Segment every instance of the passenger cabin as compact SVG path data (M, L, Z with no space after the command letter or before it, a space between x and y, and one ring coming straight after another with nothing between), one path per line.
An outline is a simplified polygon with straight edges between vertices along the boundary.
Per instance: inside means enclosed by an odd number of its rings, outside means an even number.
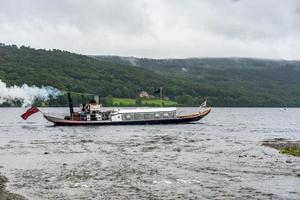
M137 109L125 110L117 111L116 113L112 113L112 117L111 118L112 121L130 121L149 120L154 120L167 119L171 119L176 118L176 108L151 108L147 109Z
M176 108L144 108L124 110L116 110L102 111L101 106L96 101L92 100L87 104L80 105L80 112L72 112L71 116L67 116L64 118L68 120L83 121L140 121L155 120L168 119L172 119L176 118Z

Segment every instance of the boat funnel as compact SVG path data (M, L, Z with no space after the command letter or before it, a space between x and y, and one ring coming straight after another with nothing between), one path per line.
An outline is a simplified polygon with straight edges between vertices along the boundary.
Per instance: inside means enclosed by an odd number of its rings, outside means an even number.
M99 103L99 96L94 96L94 100L98 105Z
M68 92L68 98L70 113L71 118L73 113L74 113L73 104L70 92Z

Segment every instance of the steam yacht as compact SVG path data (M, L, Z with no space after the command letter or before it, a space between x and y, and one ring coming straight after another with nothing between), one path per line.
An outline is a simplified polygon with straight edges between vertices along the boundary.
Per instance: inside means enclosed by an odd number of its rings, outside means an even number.
M88 103L80 106L80 111L74 112L71 96L72 95L68 94L70 115L66 116L62 119L44 114L44 117L49 121L53 123L58 126L83 125L113 125L148 124L168 124L185 123L197 121L201 119L210 113L211 109L206 107L204 111L185 115L178 115L176 108L171 107L163 108L146 108L126 109L122 110L118 109L108 110L104 111L101 106L96 100L92 100Z

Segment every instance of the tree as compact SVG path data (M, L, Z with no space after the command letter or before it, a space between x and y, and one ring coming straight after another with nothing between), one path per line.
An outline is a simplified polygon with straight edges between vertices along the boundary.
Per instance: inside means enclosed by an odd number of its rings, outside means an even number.
M102 98L101 103L103 106L108 107L113 106L113 98L110 94L109 96Z
M179 95L181 96L177 96L176 99L177 103L182 106L196 106L197 102L197 99L192 97L191 95Z
M135 102L136 106L142 106L142 102L141 98L137 98Z

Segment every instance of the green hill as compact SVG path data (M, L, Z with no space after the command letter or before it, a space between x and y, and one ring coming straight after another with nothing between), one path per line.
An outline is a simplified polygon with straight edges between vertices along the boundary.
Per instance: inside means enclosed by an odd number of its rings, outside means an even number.
M168 95L173 98L184 93L184 89L191 85L189 82L181 83L172 77L167 77L146 69L104 61L100 61L94 58L88 56L71 53L59 50L51 50L35 49L23 46L19 47L12 45L8 46L1 43L0 48L0 79L9 85L21 85L25 83L29 85L43 86L52 86L61 90L82 93L89 93L98 94L102 97L110 96L122 98L136 98L139 93L144 90L150 93L155 91L158 87L164 87L166 92L170 88ZM57 102L53 101L49 105L66 105L66 98L64 97ZM178 88L178 90L174 89L171 92L171 88Z
M214 105L223 106L283 106L281 105L299 107L300 103L300 61L294 61L276 60L260 59L238 58L199 58L177 59L154 59L127 57L108 56L94 56L99 60L133 66L150 70L166 77L172 77L181 80L188 80L199 86L198 91L188 91L193 96L206 96Z
M112 56L100 56L94 57L76 54L59 50L46 50L0 44L0 79L10 85L20 85L24 84L40 86L52 86L62 90L83 93L93 93L98 94L102 97L112 96L118 98L136 98L139 92L145 90L151 94L159 87L164 87L164 95L177 102L181 105L197 105L206 97L211 105L216 106L283 106L300 106L300 61L280 61L236 58L196 59L148 59L128 58ZM66 105L66 97L56 101L52 100L48 105Z
M70 53L65 51L55 50L50 51L39 49L38 50L26 47L8 46L1 45L0 48L0 78L9 85L21 85L25 83L38 86L47 85L55 87L64 90L69 90L77 92L83 92L100 94L102 96L112 95L116 97L135 97L137 93L143 89L147 89L153 87L158 87L161 85L171 85L174 80L170 80L149 70L128 66L120 65L94 59L87 56Z

